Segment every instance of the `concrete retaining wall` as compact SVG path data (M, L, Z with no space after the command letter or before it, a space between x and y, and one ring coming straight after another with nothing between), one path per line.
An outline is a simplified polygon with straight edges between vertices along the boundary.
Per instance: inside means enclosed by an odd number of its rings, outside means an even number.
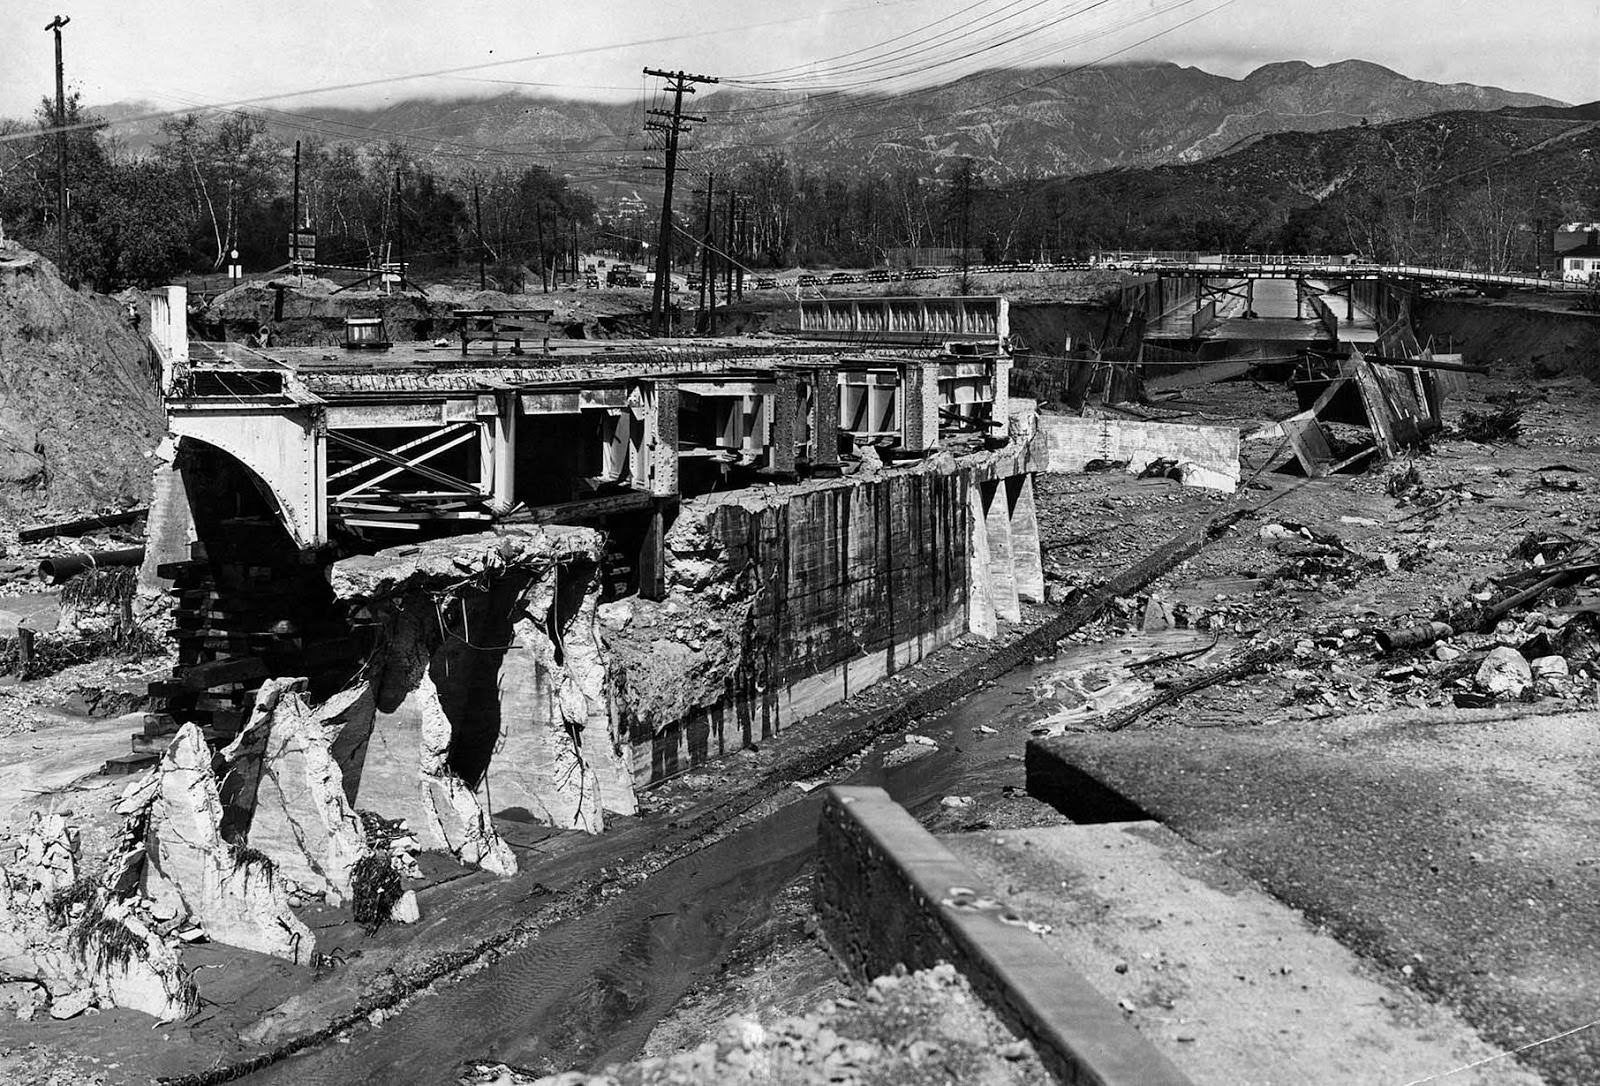
M1187 1086L1189 1080L1121 1017L1090 984L1044 948L1025 923L943 845L879 788L835 787L828 790L820 826L816 904L825 935L850 968L865 979L883 974L900 964L919 970L947 960L963 972L979 995L1021 1035L1032 1041L1046 1065L1064 1082L1121 1086Z
M999 463L883 474L875 479L797 489L785 494L726 500L711 511L706 533L719 555L719 582L745 585L754 597L745 619L740 658L717 704L698 706L683 718L633 736L636 782L659 780L745 745L765 741L801 720L915 663L965 633L995 636L998 620L1020 621L1022 600L1042 602L1043 582L1031 476L1008 456Z
M1062 473L1082 472L1086 464L1094 460L1128 461L1128 471L1141 472L1150 462L1160 458L1174 459L1184 466L1183 483L1231 492L1236 490L1240 482L1239 435L1237 428L1044 414L1039 416L1038 429L1045 446L1043 470Z

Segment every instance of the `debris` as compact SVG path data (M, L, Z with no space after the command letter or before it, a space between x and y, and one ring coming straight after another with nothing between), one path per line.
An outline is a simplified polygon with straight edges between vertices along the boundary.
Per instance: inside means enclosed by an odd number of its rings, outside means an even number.
M1530 660L1530 668L1533 678L1543 680L1564 680L1570 677L1570 670L1568 662L1562 655L1547 655Z
M1521 435L1522 408L1512 403L1502 407L1497 411L1481 413L1464 409L1461 419L1454 432L1455 436L1483 444L1501 444L1515 442Z
M946 796L941 799L941 806L950 809L963 809L972 806L974 801L971 796L954 795Z
M1274 646L1249 651L1234 661L1172 685L1153 696L1108 717L1101 727L1108 732L1121 730L1154 709L1200 690L1259 671L1288 654L1282 646Z
M1532 672L1527 660L1516 650L1506 646L1498 646L1487 655L1477 671L1475 681L1480 688L1488 693L1515 696L1520 694L1532 683Z
M1387 655L1424 647L1454 635L1456 631L1448 624L1437 620L1422 625L1399 629L1374 631L1373 636L1383 654Z

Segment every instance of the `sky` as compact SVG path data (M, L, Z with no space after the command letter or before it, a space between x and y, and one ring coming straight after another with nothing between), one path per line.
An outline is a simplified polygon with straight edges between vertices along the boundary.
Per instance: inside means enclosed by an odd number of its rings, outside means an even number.
M0 7L0 116L25 117L53 90L53 39L43 28L58 13L71 19L63 34L67 80L91 106L137 101L172 110L291 95L262 104L309 112L327 104L372 105L413 97L458 98L513 90L623 101L640 96L643 66L687 70L763 87L892 91L942 81L985 66L1168 60L1236 78L1272 61L1367 59L1418 79L1491 85L1579 103L1600 99L1600 4L1592 0L1023 0L750 0L692 3L685 0L466 0L454 5L414 0L250 0L62 0L58 3L6 0Z

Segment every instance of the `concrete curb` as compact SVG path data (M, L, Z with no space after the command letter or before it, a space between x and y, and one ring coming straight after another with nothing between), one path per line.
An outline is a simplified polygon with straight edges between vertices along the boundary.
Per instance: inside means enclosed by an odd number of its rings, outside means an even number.
M916 970L947 960L958 967L981 997L1016 1031L1034 1044L1042 1060L1062 1082L1091 1086L1190 1086L1190 1081L1141 1035L1086 981L1040 945L1024 919L1002 904L951 852L878 787L835 787L827 789L819 831L819 869L815 899L825 935L853 970L867 978L889 972L897 963Z

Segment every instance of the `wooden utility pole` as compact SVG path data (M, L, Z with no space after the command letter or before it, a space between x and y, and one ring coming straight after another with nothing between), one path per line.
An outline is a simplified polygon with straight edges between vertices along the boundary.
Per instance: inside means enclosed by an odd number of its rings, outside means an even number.
M715 267L712 250L715 243L713 215L714 201L714 173L708 173L706 190L696 190L703 193L705 201L701 241L700 286L697 305L706 313L705 330L709 335L715 333Z
M302 273L300 258L301 205L300 201L301 191L301 141L295 140L293 170L293 192L291 228L289 242L292 270L297 275Z
M56 15L51 23L45 27L46 31L53 31L55 48L56 118L56 143L58 164L57 197L58 260L64 272L68 257L66 162L67 158L65 92L61 29L70 22L70 18Z
M665 137L664 188L651 316L651 331L653 335L661 335L669 320L671 256L673 231L672 198L680 135L691 123L704 123L706 118L682 114L683 95L695 93L694 83L714 84L719 81L713 77L645 68L644 75L667 80L673 96L673 107L671 111L655 109L646 110L649 116L667 119L645 121L645 129L662 131Z
M473 182L473 189L476 229L478 240L478 256L480 291L486 290L485 256L486 246L483 233L480 186L478 178L474 177Z
M395 207L395 246L398 252L397 263L400 289L404 291L407 287L407 282L403 230L401 171L397 166L395 173L394 203Z
M724 236L725 274L724 305L732 304L735 261L734 257L738 252L735 230L735 214L736 194L730 189L728 197Z

